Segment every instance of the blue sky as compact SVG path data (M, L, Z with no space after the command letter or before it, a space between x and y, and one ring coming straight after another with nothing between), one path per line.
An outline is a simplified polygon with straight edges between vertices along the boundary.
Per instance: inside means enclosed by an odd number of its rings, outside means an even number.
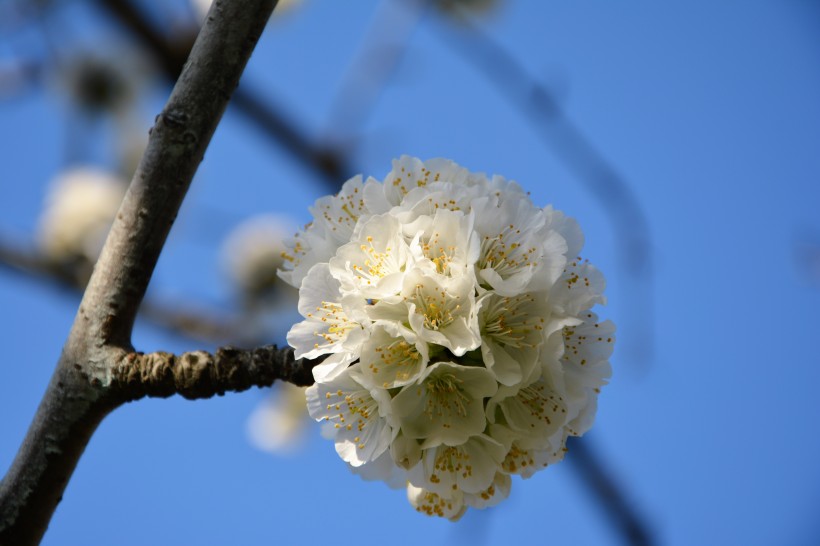
M820 245L820 32L820 10L809 1L576 2L497 1L498 7L479 19L482 28L559 97L562 108L629 185L647 219L653 268L651 279L630 277L612 212L541 139L539 130L443 37L455 31L448 20L430 13L412 34L404 58L361 129L350 162L366 174L382 177L399 154L450 158L468 168L517 179L540 205L551 204L579 220L586 236L585 256L607 273L609 305L597 312L619 325L613 381L602 391L597 422L588 438L661 544L814 544L820 537L815 508L820 500L820 443L816 437L820 281L802 268L795 254L808 243ZM44 544L153 543L319 544L333 540L406 544L491 544L520 541L559 544L619 544L620 540L568 462L556 465L526 481L514 480L511 498L493 510L471 513L456 525L413 513L401 492L353 477L314 427L303 451L286 458L257 451L247 441L244 422L266 393L253 391L208 401L152 400L126 405L106 419L91 442L54 517ZM244 119L229 111L217 132L160 261L151 290L157 297L224 305L230 294L218 265L218 242L240 218L262 212L288 213L299 224L309 220L307 207L326 190L312 173L265 140ZM282 107L315 138L321 138L337 89L372 22L378 3L304 0L303 5L270 24L243 82ZM5 354L0 370L0 468L9 465L44 391L79 300L42 282L0 270L0 302L4 310L0 338ZM24 237L33 231L48 181L64 166L66 108L45 88L0 101L0 233ZM138 349L182 351L202 346L140 321L133 338ZM77 30L96 22L79 3L62 14ZM162 88L143 106L146 129L164 100ZM88 156L105 159L102 143ZM18 45L34 38L15 36Z

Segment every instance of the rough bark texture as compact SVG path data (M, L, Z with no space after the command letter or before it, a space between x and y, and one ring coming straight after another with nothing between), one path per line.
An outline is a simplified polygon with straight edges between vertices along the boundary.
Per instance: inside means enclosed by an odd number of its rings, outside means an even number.
M287 347L281 349L273 345L246 350L229 347L220 348L213 354L203 351L188 352L178 356L166 352L144 353L127 353L112 370L111 388L121 391L130 401L145 397L166 397L177 394L189 399L208 398L228 392L241 392L254 386L263 387L271 386L275 380L283 380L301 386L313 384L312 369L317 361L294 359L293 349Z
M107 413L128 399L127 392L112 380L114 368L134 351L129 342L134 320L160 253L193 176L246 63L274 7L276 0L216 0L167 104L153 127L149 144L123 202L87 288L56 369L19 452L0 485L0 544L26 545L38 543L93 432Z

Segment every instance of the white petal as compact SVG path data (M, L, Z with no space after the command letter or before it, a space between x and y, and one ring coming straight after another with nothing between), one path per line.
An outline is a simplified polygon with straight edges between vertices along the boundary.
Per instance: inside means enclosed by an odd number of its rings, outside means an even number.
M405 470L409 470L418 464L421 459L422 453L421 447L417 439L409 438L400 431L391 444L390 449L390 454L392 459L396 465Z
M547 223L550 227L558 232L566 242L567 246L566 254L568 258L572 259L580 255L581 250L584 244L584 236L580 227L574 218L566 216L563 212L556 210L551 206L548 206L543 209L547 217Z
M336 431L336 449L342 459L355 467L373 460L385 452L398 431L392 424L392 418L390 414L390 397L386 391L376 389L368 390L356 382L349 368L326 383L317 383L307 389L308 410L311 416L318 421L331 421Z
M572 316L576 316L596 304L604 304L606 300L603 294L605 286L605 280L600 271L589 263L576 258L567 264L561 276L551 290L549 303L557 312Z
M362 345L360 361L358 368L361 378L360 382L365 385L389 389L406 385L414 382L419 378L429 359L427 345L408 329L401 329L400 333L396 336L397 327L387 327L385 323L381 323L374 326L367 341Z
M411 470L408 478L411 483L442 495L457 490L469 493L480 493L490 486L505 457L507 450L503 445L484 435L476 435L463 444L456 446L442 445L425 450L421 463Z
M383 481L392 489L398 489L406 487L407 483L407 473L404 469L397 466L393 461L389 453L385 452L366 464L358 466L348 465L351 472L358 475L363 479L367 481Z
M484 490L477 493L465 493L464 498L465 502L468 506L481 509L494 506L508 497L511 489L511 479L509 475L499 472L496 475L491 485Z
M417 511L430 516L437 516L446 518L452 521L458 521L463 515L467 508L464 502L462 493L457 491L446 497L439 496L438 494L408 484L407 489L408 501Z
M409 312L408 322L420 338L428 342L446 347L458 357L480 346L480 335L475 305L475 291L473 279L469 276L447 277L415 268L406 274L402 295L406 299Z
M352 346L362 341L362 325L351 319L340 301L339 284L330 274L327 264L318 264L310 270L300 289L299 311L306 319L292 327L287 336L288 343L294 348L296 358L315 358L324 354L340 352L351 346L343 344L353 332Z
M458 445L465 442L469 437L480 433L484 430L486 423L483 401L497 391L497 383L486 369L478 367L469 367L447 362L439 362L427 368L418 383L406 386L392 399L393 411L400 420L402 432L410 438L417 438L424 441L423 447L434 447L442 443L449 445Z
M340 282L342 292L355 293L363 299L378 299L398 294L402 285L403 272L406 267L409 256L409 249L400 231L400 225L394 217L386 214L373 217L357 226L356 234L350 242L340 247L333 258L329 261L329 273Z

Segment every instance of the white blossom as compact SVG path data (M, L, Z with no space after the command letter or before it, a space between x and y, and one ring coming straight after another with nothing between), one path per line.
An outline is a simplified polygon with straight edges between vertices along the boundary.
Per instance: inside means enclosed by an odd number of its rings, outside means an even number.
M567 436L584 433L593 423L600 388L609 380L614 327L610 321L600 322L591 307L603 303L604 276L580 256L584 238L576 222L550 206L539 208L518 184L502 177L473 173L443 158L425 161L405 156L397 160L383 181L358 176L346 182L338 195L320 198L311 209L314 218L283 252L285 261L280 277L300 290L299 311L304 318L287 335L298 357L324 359L314 369L315 385L307 390L310 415L331 425L337 452L361 477L406 486L409 501L419 512L457 520L468 507L482 508L495 505L509 495L512 475L527 477L564 457Z
M425 450L419 463L410 471L408 481L413 484L441 495L446 495L455 490L467 493L479 494L493 484L499 465L503 461L508 450L505 446L493 439L482 434L478 434L455 446L442 444Z
M252 217L238 225L229 235L222 247L222 261L232 282L243 296L257 296L268 291L278 283L277 271L283 264L282 254L285 250L283 240L292 234L291 222L282 217L266 214Z
M340 281L342 293L352 293L368 299L380 299L396 294L400 289L410 256L410 248L401 233L401 226L393 216L386 214L374 217L360 224L361 228L351 235L352 241L338 248L335 255L328 261L332 275Z
M401 420L401 427L406 436L422 440L424 445L433 446L442 444L457 445L464 443L472 436L481 433L487 424L484 412L484 400L496 392L497 384L491 373L484 368L475 366L464 366L450 362L438 362L428 367L416 383L404 387L392 400L393 411Z
M315 358L329 353L351 352L356 353L364 338L362 324L349 315L355 313L355 309L363 307L364 301L358 301L353 297L340 297L340 282L331 275L327 264L317 264L306 278L300 291L298 310L306 319L292 327L287 336L287 340L296 350L296 357Z
M452 491L447 495L442 495L408 484L407 489L407 494L410 504L418 511L427 515L443 517L453 521L458 521L466 511L467 507L464 501L464 494L458 490Z
M390 397L385 389L366 389L354 378L355 368L349 368L326 382L318 382L307 389L308 411L313 418L331 422L336 431L336 449L342 459L354 466L359 466L375 459L385 452L397 431L389 411Z
M387 389L401 387L414 382L419 379L429 360L428 347L417 335L410 330L402 326L384 321L375 325L369 337L364 343L362 347L358 369L366 384L381 387Z
M247 423L247 433L252 444L260 450L278 454L291 454L297 452L304 442L305 436L305 424L309 422L305 402L305 388L292 385L288 383L277 383L274 395L268 397L260 403L251 415Z
M55 178L51 184L46 200L44 210L39 220L38 233L39 246L47 257L56 262L65 262L79 259L95 263L126 190L127 182L117 175L96 167L86 166L78 166L65 171Z

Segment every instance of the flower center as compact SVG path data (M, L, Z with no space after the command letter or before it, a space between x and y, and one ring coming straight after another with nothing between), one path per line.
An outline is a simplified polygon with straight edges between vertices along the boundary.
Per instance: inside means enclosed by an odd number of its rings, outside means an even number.
M328 343L333 343L344 337L347 332L357 326L349 321L340 304L333 302L323 301L320 306L316 307L316 313L308 313L306 317L310 318L318 314L322 322L328 324L326 332L318 331L314 334L321 337Z
M465 417L467 414L467 408L466 404L470 402L470 398L462 390L460 384L463 382L450 373L446 373L428 379L425 384L428 394L425 408L425 412L431 420L437 417L449 416L455 414L460 417ZM445 428L450 425L444 424Z
M485 334L508 346L533 348L537 345L532 343L532 333L543 329L542 323L546 320L542 317L530 317L524 308L526 304L535 303L535 299L530 293L514 297L496 298L487 311L487 317L484 327Z
M350 432L355 428L358 433L363 433L371 418L378 415L378 404L366 391L349 392L340 391L326 393L325 397L329 402L326 407L329 412L336 411L340 413L324 417L329 421L336 421L333 428L338 429L343 428ZM354 439L357 449L364 449L365 445L361 437L357 435ZM347 412L343 410L343 405L347 407Z
M480 269L492 268L502 277L508 276L525 267L533 267L537 265L537 247L526 248L513 240L520 239L521 230L510 224L495 237L485 236L481 244L481 251L478 265Z
M441 243L440 238L440 234L436 232L429 240L421 243L421 248L424 256L431 260L436 266L436 271L440 274L446 274L456 252L456 247L453 245L446 245Z
M363 266L356 264L352 265L352 269L358 273L360 278L371 284L371 279L375 278L377 279L386 276L389 272L389 266L388 261L391 251L391 247L386 247L384 252L378 251L373 245L373 236L367 236L367 244L360 245L360 250L367 255Z
M447 304L447 296L445 290L441 290L433 294L422 294L423 286L420 284L416 286L416 292L418 304L416 312L422 314L424 318L424 326L429 329L438 331L453 322L454 317ZM453 310L458 310L461 306L457 304Z
M397 340L387 345L375 348L375 350L384 366L391 367L404 368L396 372L396 380L403 381L409 379L413 369L422 357L413 345L404 340ZM373 373L378 373L379 369L375 362L369 365Z
M554 415L558 413L567 413L563 406L561 397L551 393L545 395L546 386L542 381L528 386L520 390L517 396L521 402L529 411L531 416L547 425L551 425L552 421L550 415ZM531 423L531 427L536 426Z
M456 447L451 447L447 446L439 449L434 462L435 471L443 473L456 474L460 474L463 479L472 476L473 467L470 463L470 458L468 454L462 450ZM430 481L434 483L439 483L440 479L435 472L430 477ZM454 484L454 490L458 487Z

